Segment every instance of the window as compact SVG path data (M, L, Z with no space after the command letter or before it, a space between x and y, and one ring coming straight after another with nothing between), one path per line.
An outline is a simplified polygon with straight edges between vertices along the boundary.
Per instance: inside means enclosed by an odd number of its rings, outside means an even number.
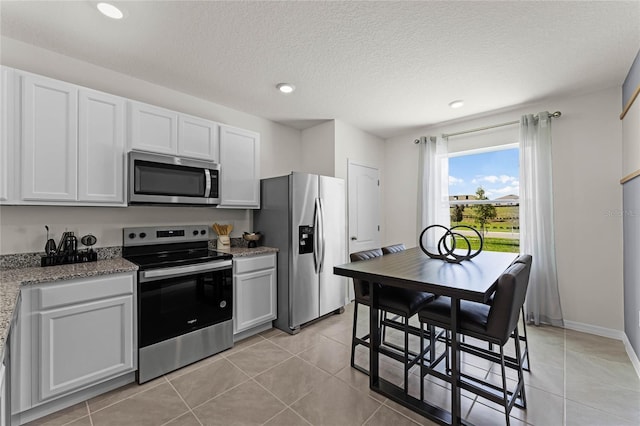
M517 143L496 148L461 152L449 155L449 197L451 220L451 225L467 225L475 228L484 235L484 250L508 252L519 252L519 149ZM472 247L480 246L476 238L470 240Z

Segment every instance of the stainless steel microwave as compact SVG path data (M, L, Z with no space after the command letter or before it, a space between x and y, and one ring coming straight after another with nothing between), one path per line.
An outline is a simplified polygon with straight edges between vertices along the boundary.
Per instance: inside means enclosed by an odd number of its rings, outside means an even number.
M220 202L219 188L220 174L220 165L210 161L190 159L168 155L131 151L128 155L129 178L128 189L128 203L133 204L155 204L214 205Z

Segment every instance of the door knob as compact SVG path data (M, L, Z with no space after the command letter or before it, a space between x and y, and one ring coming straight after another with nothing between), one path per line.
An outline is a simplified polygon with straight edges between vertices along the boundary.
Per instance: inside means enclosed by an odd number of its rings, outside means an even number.
M350 240L351 238L352 242L353 240L357 240L357 237L355 236L351 236Z

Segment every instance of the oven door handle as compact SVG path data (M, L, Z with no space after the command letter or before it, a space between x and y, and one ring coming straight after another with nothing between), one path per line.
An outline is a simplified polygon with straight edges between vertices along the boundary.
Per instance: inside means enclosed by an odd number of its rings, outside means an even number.
M224 260L226 261L221 261L206 263L184 266L149 270L141 272L141 282L151 281L166 278L178 276L182 276L196 273L209 272L226 269L230 269L232 265L232 260Z

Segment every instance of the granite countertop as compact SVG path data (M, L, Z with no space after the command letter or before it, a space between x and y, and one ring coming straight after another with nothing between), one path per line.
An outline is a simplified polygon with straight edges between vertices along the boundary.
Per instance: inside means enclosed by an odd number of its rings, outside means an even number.
M29 285L103 275L136 271L138 266L122 258L114 258L92 262L46 267L32 267L4 270L0 270L0 358L2 355L9 328L14 316L20 293L20 288L25 285Z
M235 257L244 257L260 255L272 253L278 253L279 249L271 247L264 246L260 246L255 248L241 247L232 247L229 249L215 249L218 251L232 254Z

